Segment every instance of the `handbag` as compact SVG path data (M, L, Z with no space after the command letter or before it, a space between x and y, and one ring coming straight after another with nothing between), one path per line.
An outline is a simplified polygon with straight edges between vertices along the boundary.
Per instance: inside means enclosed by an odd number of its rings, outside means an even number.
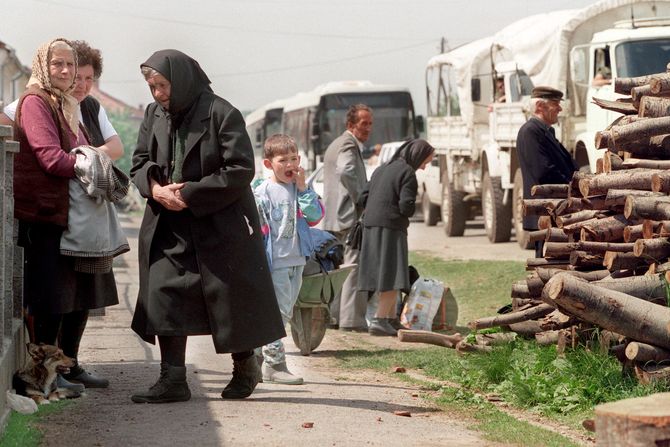
M362 244L363 230L363 216L361 216L350 230L345 240L345 244L353 249L359 250Z

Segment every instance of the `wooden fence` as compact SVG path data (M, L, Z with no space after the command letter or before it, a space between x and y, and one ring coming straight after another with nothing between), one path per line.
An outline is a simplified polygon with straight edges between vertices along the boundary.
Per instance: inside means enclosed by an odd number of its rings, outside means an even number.
M12 140L12 128L7 126L0 126L0 210L1 214L0 227L0 350L0 428L4 429L10 412L6 400L6 391L12 388L12 376L15 370L24 363L26 351L25 347L26 339L22 318L23 280L23 258L22 249L16 246L18 227L13 212L13 161L14 155L19 149L18 143Z

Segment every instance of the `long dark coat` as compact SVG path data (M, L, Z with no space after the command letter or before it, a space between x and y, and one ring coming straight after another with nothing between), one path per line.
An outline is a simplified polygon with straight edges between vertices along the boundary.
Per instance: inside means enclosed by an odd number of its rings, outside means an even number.
M132 325L133 330L147 342L154 343L154 335L186 335L198 333L209 326L217 352L243 352L282 338L285 334L264 252L257 212L250 186L254 171L252 148L241 113L226 101L208 91L202 93L194 105L186 139L182 176L186 186L180 191L188 209L177 213L168 211L151 199L151 177L163 183L171 160L167 113L156 103L148 105L138 138L138 144L133 156L132 179L142 195L148 199L139 237L140 288ZM182 312L188 308L188 291L184 289L185 304L159 313L161 321L152 312L152 308L160 307L159 297L148 292L163 283L173 290L179 290L182 279L174 274L175 268L151 268L152 245L165 248L165 243L158 238L177 221L189 236L189 255L199 282L197 299L204 300L206 315L197 318L209 321L188 321L193 316Z
M537 118L532 116L520 129L518 133L516 148L523 179L523 199L530 199L532 186L542 184L566 184L570 182L573 174L578 168L577 164L565 148L556 138L550 127ZM523 227L527 230L537 230L537 216L524 216Z

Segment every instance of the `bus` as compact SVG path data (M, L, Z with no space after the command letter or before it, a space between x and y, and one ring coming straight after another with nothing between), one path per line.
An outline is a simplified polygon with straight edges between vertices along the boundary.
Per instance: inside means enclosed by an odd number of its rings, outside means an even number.
M371 148L378 144L416 138L421 130L421 120L415 116L412 98L408 88L396 86L374 84L369 81L341 81L323 84L308 92L301 92L292 97L270 103L250 113L246 118L247 130L257 152L257 174L262 176L262 165L258 157L261 156L262 144L266 137L280 131L293 137L298 145L304 167L308 173L314 171L322 162L324 152L331 142L346 130L346 112L351 105L362 103L372 107L374 124L369 140L365 143L367 148Z
M278 100L265 105L251 112L245 117L246 129L253 146L255 162L256 178L264 178L267 174L264 169L262 161L263 159L263 144L266 138L271 135L282 132L283 100Z

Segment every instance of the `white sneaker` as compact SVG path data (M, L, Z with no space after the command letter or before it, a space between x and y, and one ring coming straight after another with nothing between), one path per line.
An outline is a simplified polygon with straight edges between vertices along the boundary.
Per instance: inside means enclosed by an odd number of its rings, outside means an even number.
M262 368L263 382L290 385L301 385L305 382L302 377L298 377L294 375L288 370L285 362L275 365L269 365L265 362Z

